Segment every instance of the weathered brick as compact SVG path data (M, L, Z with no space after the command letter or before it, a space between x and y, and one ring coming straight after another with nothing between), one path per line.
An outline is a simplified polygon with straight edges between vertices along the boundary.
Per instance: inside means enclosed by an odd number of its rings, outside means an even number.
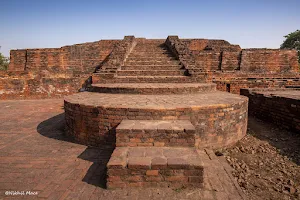
M159 171L157 170L147 170L146 173L147 176L158 176L159 175Z

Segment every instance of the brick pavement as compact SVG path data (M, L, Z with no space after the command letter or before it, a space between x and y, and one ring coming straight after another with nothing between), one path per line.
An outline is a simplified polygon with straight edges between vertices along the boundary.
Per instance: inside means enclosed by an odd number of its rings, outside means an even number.
M204 175L204 189L191 189L179 188L175 189L167 188L142 188L120 189L110 190L104 189L105 183L105 167L113 149L105 148L93 148L74 143L63 136L64 126L63 100L59 99L56 100L37 100L15 101L0 101L0 175L0 199L117 199L232 199L244 199L243 194L238 186L230 174L231 169L222 157L217 157L210 151L200 150L199 153L203 161L206 172ZM39 194L34 196L24 195L6 196L4 191L29 191L36 192Z

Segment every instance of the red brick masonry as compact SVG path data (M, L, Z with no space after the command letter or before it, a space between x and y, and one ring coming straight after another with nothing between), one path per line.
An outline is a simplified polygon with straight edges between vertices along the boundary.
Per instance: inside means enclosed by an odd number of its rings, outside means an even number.
M193 94L151 95L119 94L96 93L86 92L72 95L65 98L66 127L68 135L73 137L74 139L83 144L95 146L101 146L105 144L115 145L116 127L120 124L122 120L189 120L195 128L195 145L197 148L212 147L221 147L232 144L239 140L246 134L248 109L248 99L245 97L224 92L213 91L211 92L197 93Z
M120 147L149 146L159 146L157 147L170 146L184 147L188 146L192 147L195 146L195 128L190 121L186 120L123 120L116 129L116 146Z
M169 148L167 147L161 148L151 147L153 148L135 147L131 148L125 147L117 147L113 153L108 165L108 179L107 186L108 188L131 187L165 187L180 188L186 186L203 187L203 163L197 151L193 148L178 148L173 147Z
M249 99L249 113L263 120L270 121L279 125L285 128L300 133L300 89L242 89L240 94L247 96Z

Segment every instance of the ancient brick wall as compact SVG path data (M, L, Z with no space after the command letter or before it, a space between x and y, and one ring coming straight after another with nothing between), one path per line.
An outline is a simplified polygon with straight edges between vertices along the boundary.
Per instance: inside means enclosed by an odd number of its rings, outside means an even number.
M299 99L300 90L284 89L285 90L279 89L243 89L240 94L247 96L249 99L249 114L253 115L263 120L272 122L279 125L284 128L300 133L300 97Z
M223 71L228 71L239 70L241 58L241 51L235 51L237 52L231 51L223 51L222 53L221 60L221 64L220 69Z
M82 87L92 74L97 66L100 65L111 52L114 47L121 40L100 40L102 41L74 45L57 48L37 49L15 50L11 50L11 61L8 70L0 73L0 99L21 98L40 98L59 97L76 92Z
M266 49L244 49L242 52L240 70L245 72L268 73L276 73L297 72L298 70L298 63L297 52L293 50Z
M209 71L220 69L218 70L228 71L239 70L246 73L269 73L273 74L280 73L294 73L298 71L298 61L297 52L293 50L265 49L244 49L241 51L232 51L234 50L226 51L192 51L194 56L196 60L196 67Z
M25 70L26 62L26 56L27 51L25 50L11 50L10 53L10 61L8 70L11 71L23 71Z
M48 98L52 98L59 97L77 92L79 88L81 88L84 81L77 78L67 77L59 78L47 78L39 76L34 76L25 71L20 71L16 72L0 72L0 99L25 99Z
M199 68L204 69L208 71L210 71L219 70L220 68L221 57L221 53L220 52L210 51L193 51L194 56L196 61L196 66L199 66Z
M240 89L245 88L264 88L275 87L279 88L292 87L300 87L300 74L294 73L270 74L248 73L243 73L239 71L231 72L217 71L219 72L204 72L199 74L199 76L206 76L207 81L211 81L217 84L217 89L221 91L225 91L230 92L236 94L240 94Z
M241 49L239 45L233 45L228 42L229 41L221 40L202 39L181 39L182 42L186 45L188 49L192 51L196 51L211 50L219 52L224 51L240 51Z
M96 66L100 64L110 53L115 45L118 41L116 40L100 40L102 41L74 45L61 47L61 48L32 49L22 50L11 50L11 62L9 66L9 70L14 71L19 71L19 69L25 70L34 73L38 73L42 71L46 71L52 74L59 74L66 73L70 74L78 72L83 73L89 72L87 73L93 72Z
M188 50L195 51L200 51L205 49L208 44L208 39L181 39L184 44L190 49Z

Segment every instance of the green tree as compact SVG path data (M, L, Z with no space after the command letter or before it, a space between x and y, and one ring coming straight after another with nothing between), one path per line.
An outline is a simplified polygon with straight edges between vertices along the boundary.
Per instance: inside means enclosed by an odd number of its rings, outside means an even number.
M279 47L282 49L294 49L298 51L298 62L300 62L300 30L297 30L293 32L283 37L285 37L286 38L282 45Z
M9 59L0 53L0 70L7 70L9 62Z

